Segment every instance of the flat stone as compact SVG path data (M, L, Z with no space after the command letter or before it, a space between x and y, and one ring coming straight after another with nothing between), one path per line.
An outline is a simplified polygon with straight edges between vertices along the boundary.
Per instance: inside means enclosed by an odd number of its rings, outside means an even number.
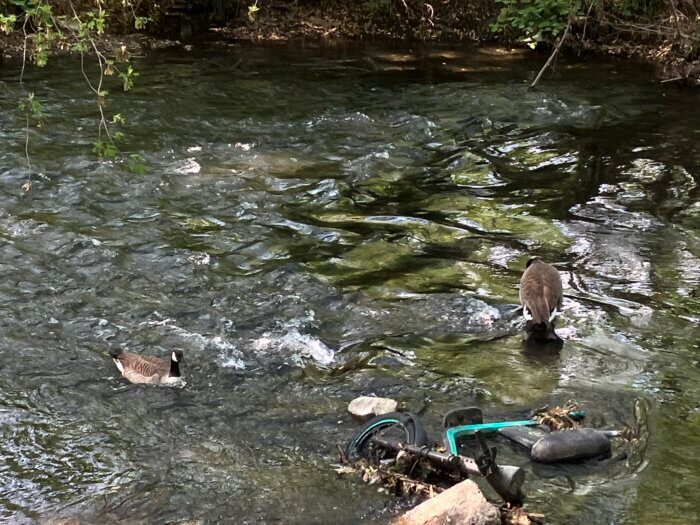
M392 525L482 525L501 525L500 509L486 500L476 483L470 480L465 480L434 497L422 503L393 521Z
M362 396L352 400L348 406L348 410L354 417L362 422L366 421L377 415L393 412L397 410L398 404L395 400L388 398Z

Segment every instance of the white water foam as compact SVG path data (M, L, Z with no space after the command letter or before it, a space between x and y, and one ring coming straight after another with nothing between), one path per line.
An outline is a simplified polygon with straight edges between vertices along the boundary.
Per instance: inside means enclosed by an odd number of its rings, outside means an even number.
M294 328L283 335L277 335L266 333L261 337L253 342L253 348L258 351L264 351L270 349L280 349L289 351L293 353L293 358L297 365L301 365L304 358L311 358L317 363L323 366L328 366L332 364L335 358L335 352L324 343L318 339L307 334L303 334Z
M173 319L168 318L164 318L159 320L152 320L141 323L141 325L158 326L167 327L173 333L185 339L195 342L201 350L213 350L218 352L221 360L221 366L229 368L243 369L247 366L240 351L234 344L220 336L216 336L208 337L195 332L191 332L176 325ZM160 315L158 312L154 312L155 315Z

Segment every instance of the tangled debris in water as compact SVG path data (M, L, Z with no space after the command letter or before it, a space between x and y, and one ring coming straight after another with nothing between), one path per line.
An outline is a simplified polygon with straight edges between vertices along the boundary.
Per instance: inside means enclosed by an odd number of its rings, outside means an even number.
M545 515L537 513L528 513L520 507L509 507L503 506L501 509L501 519L503 525L526 525L545 524Z
M539 421L541 425L545 425L553 431L568 429L573 429L580 428L579 416L573 415L580 413L580 407L576 403L560 407L543 407L534 413L533 418Z
M379 485L394 496L409 498L413 504L417 504L442 492L452 484L438 483L438 474L431 466L419 461L405 461L405 457L398 457L391 464L383 465L377 465L366 459L359 459L350 464L343 462L334 466L335 471L342 475L353 475L359 478L365 483L371 485Z
M451 475L436 470L426 462L410 458L402 452L393 460L384 464L375 464L370 460L362 458L349 462L341 449L340 460L338 464L333 465L335 471L340 475L350 475L355 476L370 485L378 485L386 492L405 499L406 505L415 506L443 492L465 478ZM502 525L536 525L545 523L543 514L525 512L521 507L515 507L505 504L500 506Z

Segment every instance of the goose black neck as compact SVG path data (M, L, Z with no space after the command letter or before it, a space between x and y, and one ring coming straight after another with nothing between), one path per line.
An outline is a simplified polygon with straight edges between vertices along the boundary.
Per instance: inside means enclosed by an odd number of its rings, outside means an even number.
M171 359L170 365L169 376L172 377L180 377L180 375L179 362L173 359Z

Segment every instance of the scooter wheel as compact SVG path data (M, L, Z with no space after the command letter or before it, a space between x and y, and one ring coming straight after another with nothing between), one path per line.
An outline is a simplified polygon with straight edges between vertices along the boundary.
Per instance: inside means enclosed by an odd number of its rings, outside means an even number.
M361 457L369 458L371 454L370 447L372 436L379 435L397 439L405 443L418 446L426 446L429 442L423 426L416 415L406 412L392 412L377 416L364 424L352 437L345 450L346 455L349 460L354 460Z

